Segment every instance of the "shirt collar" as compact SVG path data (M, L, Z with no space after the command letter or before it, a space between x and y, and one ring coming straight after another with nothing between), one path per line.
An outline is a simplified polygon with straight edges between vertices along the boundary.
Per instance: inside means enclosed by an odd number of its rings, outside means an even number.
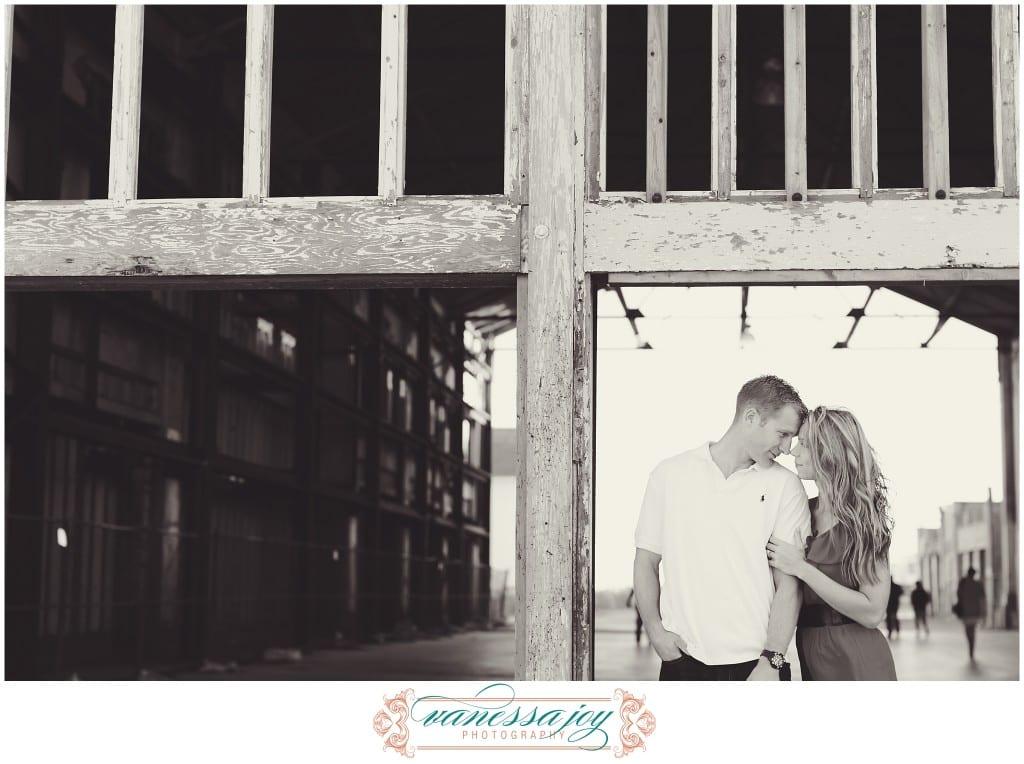
M713 466L717 471L718 467L714 461L710 451L711 441L706 441L700 452L702 457ZM760 471L764 471L770 469L772 465L764 466L755 461L747 467L736 470L735 474L753 470Z

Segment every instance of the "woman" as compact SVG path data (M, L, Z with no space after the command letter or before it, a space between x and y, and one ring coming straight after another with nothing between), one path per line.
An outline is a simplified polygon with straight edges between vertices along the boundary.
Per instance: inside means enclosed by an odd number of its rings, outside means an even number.
M802 426L792 451L800 479L815 480L819 496L811 502L813 534L803 549L773 536L767 546L770 566L802 580L803 601L797 629L797 646L804 680L896 680L895 668L888 642L877 628L885 615L891 581L888 559L891 531L886 485L872 450L858 421L849 411L818 406Z

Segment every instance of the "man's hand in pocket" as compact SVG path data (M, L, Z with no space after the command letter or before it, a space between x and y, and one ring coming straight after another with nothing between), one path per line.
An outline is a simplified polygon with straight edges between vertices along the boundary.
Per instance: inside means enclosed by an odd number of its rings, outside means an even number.
M656 652L663 661L671 661L677 659L686 652L686 643L680 635L660 627L657 633L649 635L652 644Z

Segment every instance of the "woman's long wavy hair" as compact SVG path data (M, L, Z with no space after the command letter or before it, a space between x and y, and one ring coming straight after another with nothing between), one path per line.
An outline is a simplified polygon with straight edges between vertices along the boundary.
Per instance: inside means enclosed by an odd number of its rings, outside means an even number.
M809 413L807 421L807 449L819 489L831 510L837 524L843 527L850 542L842 557L842 571L857 588L864 582L878 583L877 564L885 562L888 556L893 522L890 515L886 481L881 471L874 451L868 441L858 420L847 410L820 406Z

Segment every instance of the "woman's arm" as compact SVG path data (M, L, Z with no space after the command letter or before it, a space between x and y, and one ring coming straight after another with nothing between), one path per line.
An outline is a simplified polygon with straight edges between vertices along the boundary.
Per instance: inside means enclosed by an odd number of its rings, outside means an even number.
M863 583L859 589L849 588L835 581L805 560L803 550L796 546L782 541L773 536L768 544L769 564L800 579L831 607L867 628L876 628L884 619L890 588L890 575L888 561L876 564L877 583Z

